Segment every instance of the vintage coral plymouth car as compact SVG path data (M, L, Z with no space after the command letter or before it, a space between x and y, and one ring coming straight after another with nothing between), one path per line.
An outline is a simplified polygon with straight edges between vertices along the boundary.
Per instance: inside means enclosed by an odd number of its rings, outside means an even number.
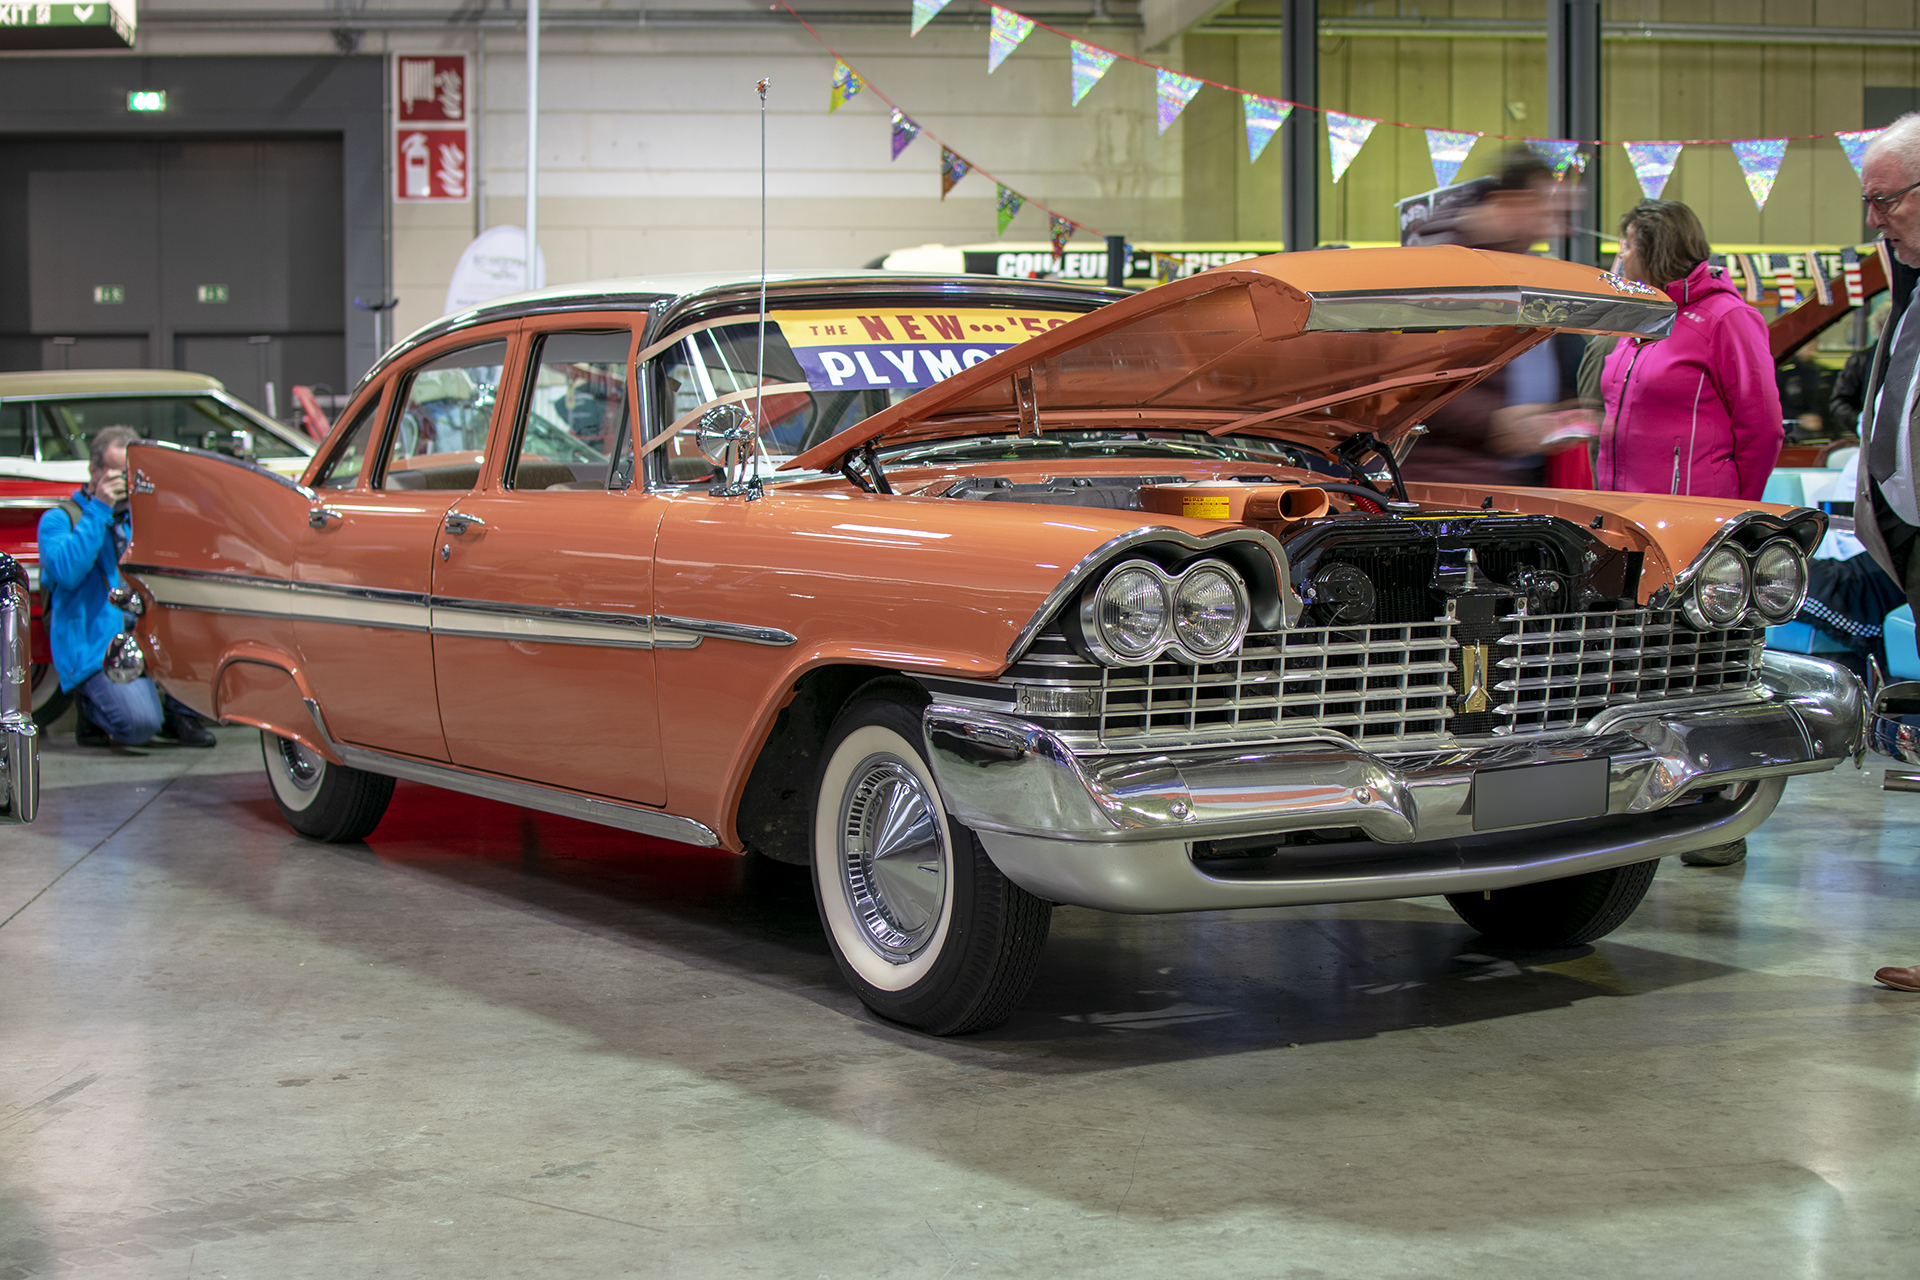
M728 279L625 281L528 293L435 322L384 357L300 480L190 448L138 443L131 449L136 644L118 656L206 715L260 728L271 793L294 829L320 841L370 836L399 777L811 868L823 927L846 979L874 1012L940 1034L1005 1019L1032 981L1055 902L1123 912L1194 911L1444 894L1466 922L1502 943L1549 946L1599 938L1635 909L1661 857L1742 837L1771 814L1790 775L1831 769L1859 749L1862 693L1837 667L1762 650L1763 627L1797 612L1822 514L1700 499L1402 484L1397 467L1432 408L1557 330L1660 335L1674 312L1646 287L1565 262L1442 248L1304 253L1246 261L1130 296L1063 284L869 274L772 279Z

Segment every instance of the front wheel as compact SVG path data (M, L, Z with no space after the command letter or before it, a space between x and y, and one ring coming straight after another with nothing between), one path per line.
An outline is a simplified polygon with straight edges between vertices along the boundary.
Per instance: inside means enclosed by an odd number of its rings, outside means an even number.
M377 827L391 798L395 780L389 777L330 763L321 756L293 740L262 731L262 748L265 767L275 800L285 820L299 834L320 842L343 843L362 840Z
M1494 943L1542 949L1579 945L1602 938L1624 923L1643 899L1658 867L1658 859L1586 874L1490 892L1447 895L1447 901L1459 916Z
M1051 905L1007 880L991 862L974 833L947 814L921 745L920 714L898 698L865 696L842 710L829 737L816 795L813 867L816 902L837 964L864 1004L881 1016L939 1036L996 1026L1008 1017L1032 984L1050 923Z

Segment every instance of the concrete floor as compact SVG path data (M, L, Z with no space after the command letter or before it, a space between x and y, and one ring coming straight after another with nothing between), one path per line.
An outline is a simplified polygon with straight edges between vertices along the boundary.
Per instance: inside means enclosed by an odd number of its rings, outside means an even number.
M1920 960L1920 795L1883 794L1878 767L1795 781L1746 865L1717 871L1665 864L1635 919L1598 946L1550 955L1487 955L1439 899L1189 917L1125 918L1062 908L1035 992L1006 1028L944 1043L876 1023L844 989L825 950L804 881L733 859L404 784L368 846L324 848L293 838L270 802L253 733L227 728L216 751L79 752L67 729L48 741L42 821L0 836L0 1276L325 1278L1150 1276L1369 1277L1910 1277L1920 1272L1920 999L1870 985L1877 964Z

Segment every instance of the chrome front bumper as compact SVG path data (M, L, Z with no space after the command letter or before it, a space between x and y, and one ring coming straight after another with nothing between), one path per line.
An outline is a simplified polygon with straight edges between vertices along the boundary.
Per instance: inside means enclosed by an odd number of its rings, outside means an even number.
M1195 749L1150 756L1077 757L1047 728L997 713L934 703L923 720L932 765L950 811L975 831L1001 871L1030 891L1058 902L1118 911L1154 912L1365 900L1510 887L1674 854L1744 836L1769 816L1791 774L1829 770L1857 753L1862 727L1863 691L1846 671L1814 658L1767 653L1761 689L1729 698L1624 707L1602 713L1581 733L1376 756L1343 738L1306 737L1293 744ZM1596 758L1608 760L1606 817L1479 832L1474 827L1473 784L1476 771ZM1356 828L1364 839L1286 847L1265 858L1195 858L1194 842Z
M0 825L32 822L37 810L39 783L37 730L31 717L30 654L30 611L27 573L14 559L0 553Z

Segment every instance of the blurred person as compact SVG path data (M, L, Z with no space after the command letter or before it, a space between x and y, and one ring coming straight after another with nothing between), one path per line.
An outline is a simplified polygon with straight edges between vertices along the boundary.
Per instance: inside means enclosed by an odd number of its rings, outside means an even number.
M1909 306L1920 271L1920 113L1907 113L1888 126L1868 145L1860 171L1868 225L1882 236L1893 260L1890 282L1891 305L1874 352L1861 407L1862 449L1855 508L1855 532L1871 556L1900 584L1909 602L1920 612L1920 555L1915 554L1920 528L1920 501L1916 501L1915 460L1916 381L1920 381L1920 324ZM1920 991L1920 964L1878 969L1874 979L1898 990Z
M1793 353L1790 359L1776 366L1776 383L1782 407L1783 423L1796 439L1820 439L1826 433L1829 395L1827 372L1817 362L1817 340L1809 340Z
M63 690L75 694L79 720L75 738L81 746L140 745L164 734L189 747L213 747L216 738L192 711L163 693L145 676L121 685L107 678L102 666L113 637L127 629L125 617L107 595L122 582L116 565L128 539L127 444L139 436L131 427L104 427L92 437L89 448L90 482L42 516L37 533L43 583L48 587L47 629L53 662Z
M1836 376L1828 398L1827 423L1835 438L1859 435L1861 403L1875 347L1869 346L1852 352Z
M1601 381L1604 412L1596 474L1599 487L1617 491L1760 500L1785 440L1783 419L1765 320L1708 260L1712 250L1694 211L1678 201L1643 200L1622 216L1618 274L1664 290L1678 306L1672 333L1666 338L1623 340L1606 359Z
M1562 400L1563 376L1560 337L1517 356L1500 370L1458 394L1425 420L1427 434L1401 466L1408 481L1536 486L1546 480L1547 454L1568 451L1572 462L1571 450L1591 435L1593 420ZM1411 245L1455 244L1478 249L1525 254L1538 241L1567 235L1571 188L1555 178L1551 166L1530 151L1516 150L1505 155L1500 173L1468 184L1459 201L1423 223L1408 240ZM1566 487L1586 487L1578 481L1556 475L1556 482Z

